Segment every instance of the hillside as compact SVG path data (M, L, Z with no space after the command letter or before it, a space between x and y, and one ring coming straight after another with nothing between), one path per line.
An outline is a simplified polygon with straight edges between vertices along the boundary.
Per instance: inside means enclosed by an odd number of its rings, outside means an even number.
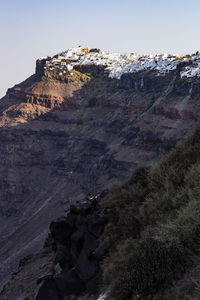
M172 55L155 57L130 55L123 56L101 52L97 49L88 49L82 48L69 50L54 57L48 57L37 61L35 74L23 82L8 90L6 96L0 100L0 148L0 191L1 195L0 210L0 227L1 239L0 260L2 268L0 281L2 286L23 256L38 251L46 238L49 224L53 219L64 214L71 204L109 188L115 183L126 180L135 169L141 166L150 166L175 147L177 143L186 139L196 126L200 114L199 66L199 54L177 57Z
M199 168L200 158L199 154L200 140L200 127L198 126L194 133L184 144L179 146L152 168L138 168L127 182L112 189L109 195L101 202L108 222L105 228L104 241L109 249L109 253L103 262L104 280L111 286L108 295L108 299L129 299L134 296L140 299L165 299L169 300L188 299L199 299L200 295L199 290L200 279L199 274L199 239L200 221L199 198Z
M124 183L116 185L109 190L71 206L67 215L52 222L50 226L50 233L43 247L38 254L29 256L23 259L7 285L1 295L2 300L10 299L61 300L67 299L84 300L104 299L109 300L127 300L131 299L150 300L198 300L200 296L199 288L200 284L199 244L200 216L199 202L200 152L200 126L184 144L178 146L169 154L163 157L161 161L152 167L141 167L135 170L130 178Z

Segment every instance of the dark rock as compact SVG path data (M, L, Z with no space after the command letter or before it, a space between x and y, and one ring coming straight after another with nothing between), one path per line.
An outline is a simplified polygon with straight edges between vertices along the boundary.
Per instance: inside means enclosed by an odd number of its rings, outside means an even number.
M88 229L89 231L92 235L97 237L97 238L102 234L104 227L104 220L97 214L92 214L94 215L89 215L87 219Z
M53 222L50 224L50 230L53 238L57 241L62 242L60 243L65 243L69 237L74 231L74 229L73 227L75 219L70 215L71 216L67 219L65 218L61 218L59 221Z
M170 74L165 74L165 76L157 76L156 72L152 71L141 71L143 72L131 73L123 74L118 82L118 87L122 89L128 90L131 89L137 92L139 91L142 92L152 92L156 93L168 86L170 81L173 76L173 72L170 72Z
M38 291L37 292L34 300L64 300L64 299L59 293L59 291L57 287L56 282L54 278L48 278L43 280L38 287Z
M59 263L59 264L62 269L69 268L73 267L73 261L72 256L70 250L70 242L68 242L68 248L65 243L65 246L59 243L57 243L56 248L56 252L55 263Z
M71 248L72 258L73 256L75 260L76 259L78 258L83 247L85 241L84 230L83 228L79 228L71 237Z
M97 294L101 280L100 262L106 252L106 246L102 245L99 239L104 231L105 221L102 215L102 210L100 207L98 202L101 197L105 196L109 192L106 190L101 193L98 193L91 197L91 200L87 200L79 204L71 206L67 216L59 219L50 224L51 235L55 242L54 249L56 253L55 266L58 266L59 272L56 272L54 276L43 278L37 282L40 284L39 289L35 300L43 299L41 297L51 300L51 294L55 299L59 299L60 295L64 296L73 295L79 295L87 291L87 293Z
M80 279L79 273L74 267L73 269L64 271L57 276L55 278L56 285L61 295L70 295L72 294L79 295L85 291L86 289L84 282L81 278Z
M107 252L107 250L106 245L102 242L101 242L96 249L94 254L96 258L100 261L102 260Z
M76 205L71 205L70 208L70 212L73 214L78 214L79 213L78 206Z
M98 270L99 270L97 261L93 259L91 260L89 260L88 255L83 251L82 251L78 259L77 264L80 269L80 272L81 276L85 282L87 282L91 279L97 274Z
M46 59L38 59L36 62L36 75L41 76L45 75L44 74L44 67L46 63Z

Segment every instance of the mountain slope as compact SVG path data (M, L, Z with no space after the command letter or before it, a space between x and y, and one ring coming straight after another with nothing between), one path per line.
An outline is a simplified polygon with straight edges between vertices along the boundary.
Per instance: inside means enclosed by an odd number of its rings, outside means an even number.
M163 158L160 163L150 169L144 168L137 169L126 183L114 188L108 197L104 199L102 205L106 212L108 222L104 240L110 252L105 261L103 267L105 280L110 286L109 299L130 299L130 297L138 295L139 299L199 299L199 235L200 221L199 198L199 168L200 158L199 154L200 140L200 127L198 126L195 132L184 144L179 146L168 155Z
M127 181L114 187L109 191L72 206L66 216L52 222L50 226L50 234L44 246L38 254L24 258L1 295L1 299L21 299L52 300L58 299L95 300L102 291L105 295L97 299L119 299L127 300L131 299L152 300L179 300L186 299L195 300L199 299L200 270L199 257L199 246L200 212L199 208L200 146L200 127L198 126L193 135L184 143L175 148L172 152L151 168L143 167L136 169Z
M35 74L20 84L9 90L4 98L0 102L0 158L0 191L1 195L0 210L1 239L0 260L2 266L1 279L1 286L5 283L10 273L22 257L30 253L34 253L42 245L48 231L48 225L52 219L63 214L70 204L83 199L86 194L90 193L94 194L110 186L114 183L126 179L136 167L153 163L175 146L177 142L184 140L192 131L196 124L200 114L199 89L199 77L182 77L181 72L185 71L185 66L181 60L175 64L176 68L167 73L160 73L155 69L141 69L133 73L123 73L119 79L114 76L110 76L104 65L84 64L75 64L72 69L60 72L61 60L58 65L46 67L46 63L50 59L42 59L37 61Z

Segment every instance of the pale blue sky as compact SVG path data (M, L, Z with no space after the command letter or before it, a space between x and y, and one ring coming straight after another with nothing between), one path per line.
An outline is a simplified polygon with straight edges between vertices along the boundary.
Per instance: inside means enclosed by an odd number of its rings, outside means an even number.
M36 59L42 56L55 54L70 47L79 45L93 47L97 47L106 50L122 52L155 53L193 53L200 49L199 29L200 27L200 1L198 0L126 0L72 0L0 0L0 98L4 95L7 89L17 83L25 79L30 75L34 73Z

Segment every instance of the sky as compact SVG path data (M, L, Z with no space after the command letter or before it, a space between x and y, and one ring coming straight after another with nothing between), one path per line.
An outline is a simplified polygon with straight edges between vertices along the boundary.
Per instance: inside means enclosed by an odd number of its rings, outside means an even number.
M177 53L182 54L193 53L200 49L200 40L199 36L200 20L200 0L100 0L0 0L0 98L5 95L7 89L24 80L35 72L35 62L37 58L58 53L71 47L81 45L87 47L93 47L105 50L123 53L128 52L135 52L143 54L166 53Z

